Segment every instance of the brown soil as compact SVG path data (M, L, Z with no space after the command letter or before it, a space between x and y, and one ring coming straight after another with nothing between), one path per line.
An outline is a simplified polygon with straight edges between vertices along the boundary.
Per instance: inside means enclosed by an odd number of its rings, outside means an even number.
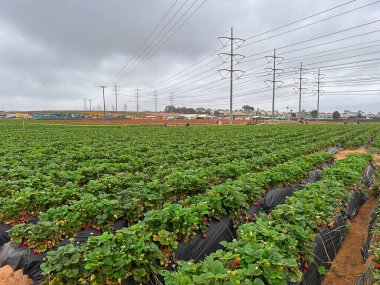
M31 285L34 283L33 282L27 275L23 275L23 274L22 270L20 270L14 271L11 266L7 265L5 266L0 268L0 284L3 285Z
M375 164L376 166L380 167L380 154L372 154L373 158L374 158Z
M362 148L354 150L348 150L348 149L338 152L335 157L336 157L336 160L340 160L345 158L348 154L355 153L366 153L366 150Z
M351 228L341 248L333 262L331 267L324 280L323 285L344 285L355 284L357 277L368 268L370 262L369 258L364 265L362 261L360 249L362 242L367 238L368 228L368 224L371 218L370 213L376 205L376 199L371 196L361 208L357 216L352 220L347 222L350 224ZM336 156L337 160L345 158L349 153L365 153L366 149L357 149L355 150L346 150L339 152ZM380 155L373 154L375 165L380 166Z
M205 120L187 119L169 120L161 119L139 118L134 118L132 119L69 119L61 120L63 119L51 120L40 120L40 122L59 122L82 123L80 124L87 123L91 124L120 125L164 125L165 123L169 126L173 126L177 125L179 126L183 126L187 123L191 125L217 125L216 120ZM234 120L233 123L235 125L245 125L250 121L246 120ZM221 119L223 125L229 125L229 119Z
M361 208L358 215L352 220L347 222L350 224L351 228L341 248L333 262L331 267L324 280L323 285L342 285L355 284L357 277L368 268L370 262L369 258L363 265L360 249L362 242L367 238L368 228L368 224L371 218L370 213L376 205L376 199L371 196ZM366 149L349 150L343 150L336 155L336 160L344 159L349 153L365 153ZM380 166L380 155L373 154L375 165Z
M324 280L323 285L342 285L355 284L357 277L366 269L368 265L362 263L361 251L360 250L362 242L367 238L368 228L368 224L371 218L370 213L376 204L376 200L371 196L361 208L357 216L352 220L347 222L351 227L342 246L334 260L331 267ZM369 259L366 263L370 263Z

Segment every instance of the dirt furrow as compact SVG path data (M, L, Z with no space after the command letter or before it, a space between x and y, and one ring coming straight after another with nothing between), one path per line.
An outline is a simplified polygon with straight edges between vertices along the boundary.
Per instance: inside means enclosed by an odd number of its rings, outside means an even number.
M366 266L362 261L361 253L360 249L363 241L367 239L368 229L368 224L371 218L370 213L376 204L376 200L371 196L361 208L357 216L352 220L348 222L350 229L342 246L334 260L331 267L324 280L323 285L342 285L355 284L357 276L365 270Z

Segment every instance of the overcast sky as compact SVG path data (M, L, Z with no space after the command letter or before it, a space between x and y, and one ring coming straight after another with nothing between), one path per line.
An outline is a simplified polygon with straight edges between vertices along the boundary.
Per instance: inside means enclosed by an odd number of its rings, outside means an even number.
M246 73L234 82L234 110L246 104L262 109L271 110L272 90L267 80L273 79L268 68L273 68L273 62L264 58L273 54L273 49L277 48L277 55L284 58L276 60L278 70L277 79L282 87L276 89L275 110L298 110L298 84L295 80L301 61L306 69L302 76L308 79L304 86L301 109L316 110L317 98L313 93L314 74L320 67L325 85L320 88L327 92L320 97L320 111L345 110L375 112L380 112L380 82L379 57L380 45L379 28L380 2L367 0L350 1L346 0L270 0L107 0L34 0L0 0L0 110L78 110L84 108L84 98L92 99L92 109L98 109L102 103L100 85L107 85L106 94L107 109L115 108L114 83L118 85L118 108L123 111L125 104L130 112L136 110L136 88L139 87L139 110L155 110L154 90L157 89L157 106L160 111L167 105L218 108L229 109L229 79L224 80L217 70L230 68L228 64L218 57L218 53L231 52L229 47L219 50L222 46L217 37L230 35L230 27L234 27L234 36L247 40L240 48L234 45L234 52L247 56L242 62L234 65L234 69L242 70ZM345 3L340 7L271 32L268 31Z

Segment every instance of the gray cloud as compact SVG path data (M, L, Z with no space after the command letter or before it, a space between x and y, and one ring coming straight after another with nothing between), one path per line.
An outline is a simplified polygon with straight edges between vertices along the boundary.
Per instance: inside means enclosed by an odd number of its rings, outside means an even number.
M98 0L67 1L49 0L3 0L0 12L0 109L26 110L35 109L81 109L83 98L93 98L95 106L101 102L99 85L112 79L126 63L139 51L139 47L174 1L164 0L114 0L110 1ZM153 109L153 90L158 89L160 109L169 104L169 97L172 92L177 105L183 105L228 108L228 83L222 81L200 88L199 86L221 79L216 69L228 66L220 64L216 54L205 61L203 67L190 69L188 75L184 74L164 83L159 82L183 70L220 47L217 36L229 36L229 27L233 26L237 37L247 38L339 4L345 1L276 0L270 1L236 0L208 0L190 19L187 23L141 66L117 82L121 87L120 104L127 104L130 111L135 109L134 89L139 86L142 91L140 100L142 109ZM241 48L237 51L247 56L365 23L376 19L380 9L378 4L333 19ZM234 108L240 108L242 104L249 104L260 108L271 109L271 88L261 93L254 92L265 88L264 80L270 77L261 76L255 79L239 79L236 83ZM380 96L331 96L326 94L321 100L321 109L326 111L350 109L377 112L380 105ZM314 110L316 98L311 95L313 68L319 67L310 63L331 60L320 65L324 66L359 60L377 58L379 54L357 57L347 60L333 60L346 55L354 56L371 51L379 51L379 47L365 49L314 59L305 60L311 71L306 75L309 79L307 92L303 101L303 109ZM285 59L282 65L287 71L298 65L297 59L304 55L379 39L379 34L375 34L284 55ZM260 36L249 41L253 42L371 2L364 0L359 0L344 7L271 33ZM286 106L297 110L298 98L291 87L277 89L276 109L284 110ZM372 76L378 72L376 67L325 72L326 79L341 76L353 77L362 76ZM294 49L379 29L379 22L359 29L295 46ZM256 61L243 63L236 67L253 72L264 72L265 65L264 53L250 58L261 57ZM113 103L112 85L107 90L107 103L109 109ZM294 75L278 76L284 80L284 85L292 85ZM325 91L348 90L358 90L353 87L330 87ZM359 85L361 89L379 89L380 85L365 86ZM179 7L186 0L179 0L175 7ZM193 1L188 0L184 6L188 8ZM155 48L160 44L156 41L151 47ZM293 48L279 50L279 54ZM203 2L199 0L196 6Z

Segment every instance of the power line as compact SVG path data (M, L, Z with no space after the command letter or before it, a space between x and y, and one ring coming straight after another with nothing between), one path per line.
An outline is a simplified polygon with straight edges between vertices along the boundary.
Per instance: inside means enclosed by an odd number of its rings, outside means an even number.
M308 49L318 47L325 45L342 41L353 38L358 37L372 33L377 32L379 32L380 30L376 30L371 32L357 35L344 38L332 41L314 45L297 49L289 51L284 52L280 53L283 54L281 55L291 53ZM330 48L329 51L339 50L346 49L352 47L358 46L370 43L372 43L380 41L380 40L373 40L375 41L370 41L364 42L357 44L351 45L333 49ZM317 52L313 54L323 53L321 52ZM362 48L366 48L368 47L364 47ZM322 52L327 52L325 51L324 51Z
M308 65L314 65L328 62L341 60L355 58L353 57L358 57L363 56L375 54L379 53L380 51L373 51L375 52L371 52L362 54L354 55L343 57L327 60L318 62L306 63ZM292 61L287 61L290 62L288 63L297 61L298 60L294 60ZM314 57L310 57L309 59L311 59ZM308 59L308 58L307 57L306 61Z
M112 82L114 80L125 70L132 60L138 56L143 49L145 45L150 39L154 33L164 20L176 4L178 1L179 0L175 0L174 2L169 9L164 15L152 31L149 35L139 47L138 49L138 53L133 57L129 59L129 60L115 76L110 79L108 83Z
M217 52L221 51L224 47L223 47L213 51L213 52L204 57L195 63L191 65L185 69L178 73L163 80L162 80L156 84L155 84L149 87L156 87L161 85L168 81L172 81L175 78L189 70L200 63L204 61L212 56L215 56ZM201 67L205 66L209 66L210 63L218 60L218 58L215 58L214 60L203 65ZM196 69L196 70L200 69L200 67ZM195 71L191 71L190 73L191 73Z
M336 93L354 93L369 92L380 92L380 90L347 90L343 91L331 91L325 92L329 94Z
M244 75L244 77L246 77L250 75L251 74L248 74ZM186 83L185 85L181 86L184 87L186 85L187 85ZM188 85L193 84L191 83L187 83L189 84ZM180 84L181 83L177 83L176 85ZM328 43L324 43L322 45L326 44ZM353 37L349 37L347 38L351 38ZM355 37L358 36L357 34ZM332 41L335 42L337 41ZM211 76L206 76L209 77ZM345 39L347 39L346 37ZM330 41L329 43L331 43Z
M352 0L334 7L328 9L309 16L303 18L292 22L281 26L255 35L247 38L247 41L253 38L275 31L280 29L303 21L314 17L322 14L333 10L349 4L355 2L356 2L356 0Z
M306 27L326 21L337 17L343 15L347 14L372 5L379 3L380 1L376 1L371 3L370 3L353 9L348 11L343 12L317 21L307 24L303 26L286 31L278 34L267 37L251 43L248 43L244 46L248 46L254 44L279 36L295 31L302 29Z
M323 68L325 68L341 66L352 64L365 62L369 62L376 61L380 60L380 58L376 58L374 59L370 59L358 61L349 62L340 64L336 64L327 66L323 66ZM320 64L318 63L311 63L313 64L308 64L311 65Z
M344 4L340 5L339 5L329 9L313 15L305 18L302 18L304 19L314 16L321 13L326 12L326 11L331 10L335 8L340 7L349 3L354 2L355 1L351 1ZM349 11L351 11L356 10L360 8L367 7L369 5L371 5L377 3L378 1L367 5L355 8L355 9ZM343 13L348 13L348 11L347 11ZM289 25L293 24L291 23L289 24L287 25ZM303 20L302 19L300 20L299 21ZM336 14L335 16L337 16ZM285 26L287 26L286 24ZM280 26L279 28L281 28ZM207 56L206 58L208 58Z
M211 71L216 71L214 70L224 64L222 63L215 66L213 66L205 71L204 71L201 73L199 73L187 79L180 82L178 82L168 87L162 88L159 90L163 91L168 90L172 90L173 88L174 87L180 85L179 88L183 88L185 86L194 84L189 80L194 79L204 74L206 74L210 72ZM200 79L204 79L214 75L216 73L213 73L203 78ZM184 84L182 83L186 82L189 81L189 82ZM194 81L199 81L199 79L198 79Z
M179 8L159 32L153 39L150 44L143 49L142 48L141 55L142 53L144 58L144 54L156 40L168 26L171 22L177 15L179 13L189 0L185 0ZM126 71L126 74L128 74L133 67L142 59L135 58L135 59L130 66ZM125 74L118 78L119 82L125 75ZM173 27L177 24L175 24L171 27ZM197 0L195 0L196 3ZM165 33L164 37L166 35Z
M291 44L278 48L279 49L287 48L293 46L301 44L312 41L323 38L338 34L344 32L350 31L356 29L376 23L380 22L380 20L376 20L374 21L369 22L359 25L355 26L341 30L334 32L322 35L311 39L305 40L295 43Z
M371 48L378 47L380 46L380 44L378 45L374 45L366 47L357 48L353 49L345 50L342 49L347 49L347 47L343 47L334 49L330 49L327 51L322 51L308 54L297 57L289 58L289 60L296 59L301 59L305 58L309 60L311 59L323 57L326 57L334 55L339 55L343 53L356 51L359 50ZM335 50L344 50L342 51L331 53L327 53ZM322 54L318 56L314 56L312 55L317 55L318 54ZM379 41L380 41L380 40L376 40ZM361 45L363 44L358 44ZM312 56L313 56L313 57L309 57ZM287 61L290 62L292 61Z
M274 31L291 25L305 20L322 14L341 7L347 5L356 1L357 0L353 0L330 8L314 14L303 18L292 22L288 24L263 32L249 38L250 39L269 33ZM217 49L208 55L184 70L160 82L152 86L156 86L160 84L176 77L186 71L197 65L213 55L214 55L222 49ZM269 51L264 51L263 54L267 53Z
M119 78L119 81L123 80L124 78L141 66L156 52L184 25L195 13L195 12L199 10L207 0L205 0L197 7L195 9L190 15L186 17L175 30L166 38L165 37L188 13L194 5L198 0L195 0L194 2L177 21L165 34L163 38L165 38L160 42L154 46L156 47L150 51L128 70L127 69L126 73Z
M305 40L294 43L279 47L276 48L276 50L280 50L288 48L294 46L299 45L316 40L327 37L342 33L374 24L380 21L380 20L377 20L373 21L358 25L348 28L344 29L334 32L315 37ZM304 47L296 50L290 51L289 52L299 51L305 49L316 47L341 41L363 36L370 34L379 32L380 30L379 28L378 30L376 30L351 36L336 40L311 46L307 47ZM266 53L270 51L271 50L269 50L258 53L252 54L247 56L247 58L258 55L261 55ZM282 52L283 55L286 52Z
M327 35L323 35L322 37L327 36L329 35L339 33L337 32L333 33L331 33ZM350 28L350 29L357 28L363 26L363 25L361 25L359 26ZM316 39L316 38L307 40L308 41L310 41ZM338 31L341 32L347 31L347 29L346 29L342 31ZM180 84L181 83L176 83L176 85ZM317 38L321 38L321 36L317 37ZM351 38L353 37L349 37L347 38ZM362 34L363 35L358 35L360 36L364 35ZM302 43L305 42L304 40ZM296 44L291 44L294 45ZM280 47L283 48L285 47ZM370 23L366 23L368 24ZM366 25L365 23L364 26L365 25Z

